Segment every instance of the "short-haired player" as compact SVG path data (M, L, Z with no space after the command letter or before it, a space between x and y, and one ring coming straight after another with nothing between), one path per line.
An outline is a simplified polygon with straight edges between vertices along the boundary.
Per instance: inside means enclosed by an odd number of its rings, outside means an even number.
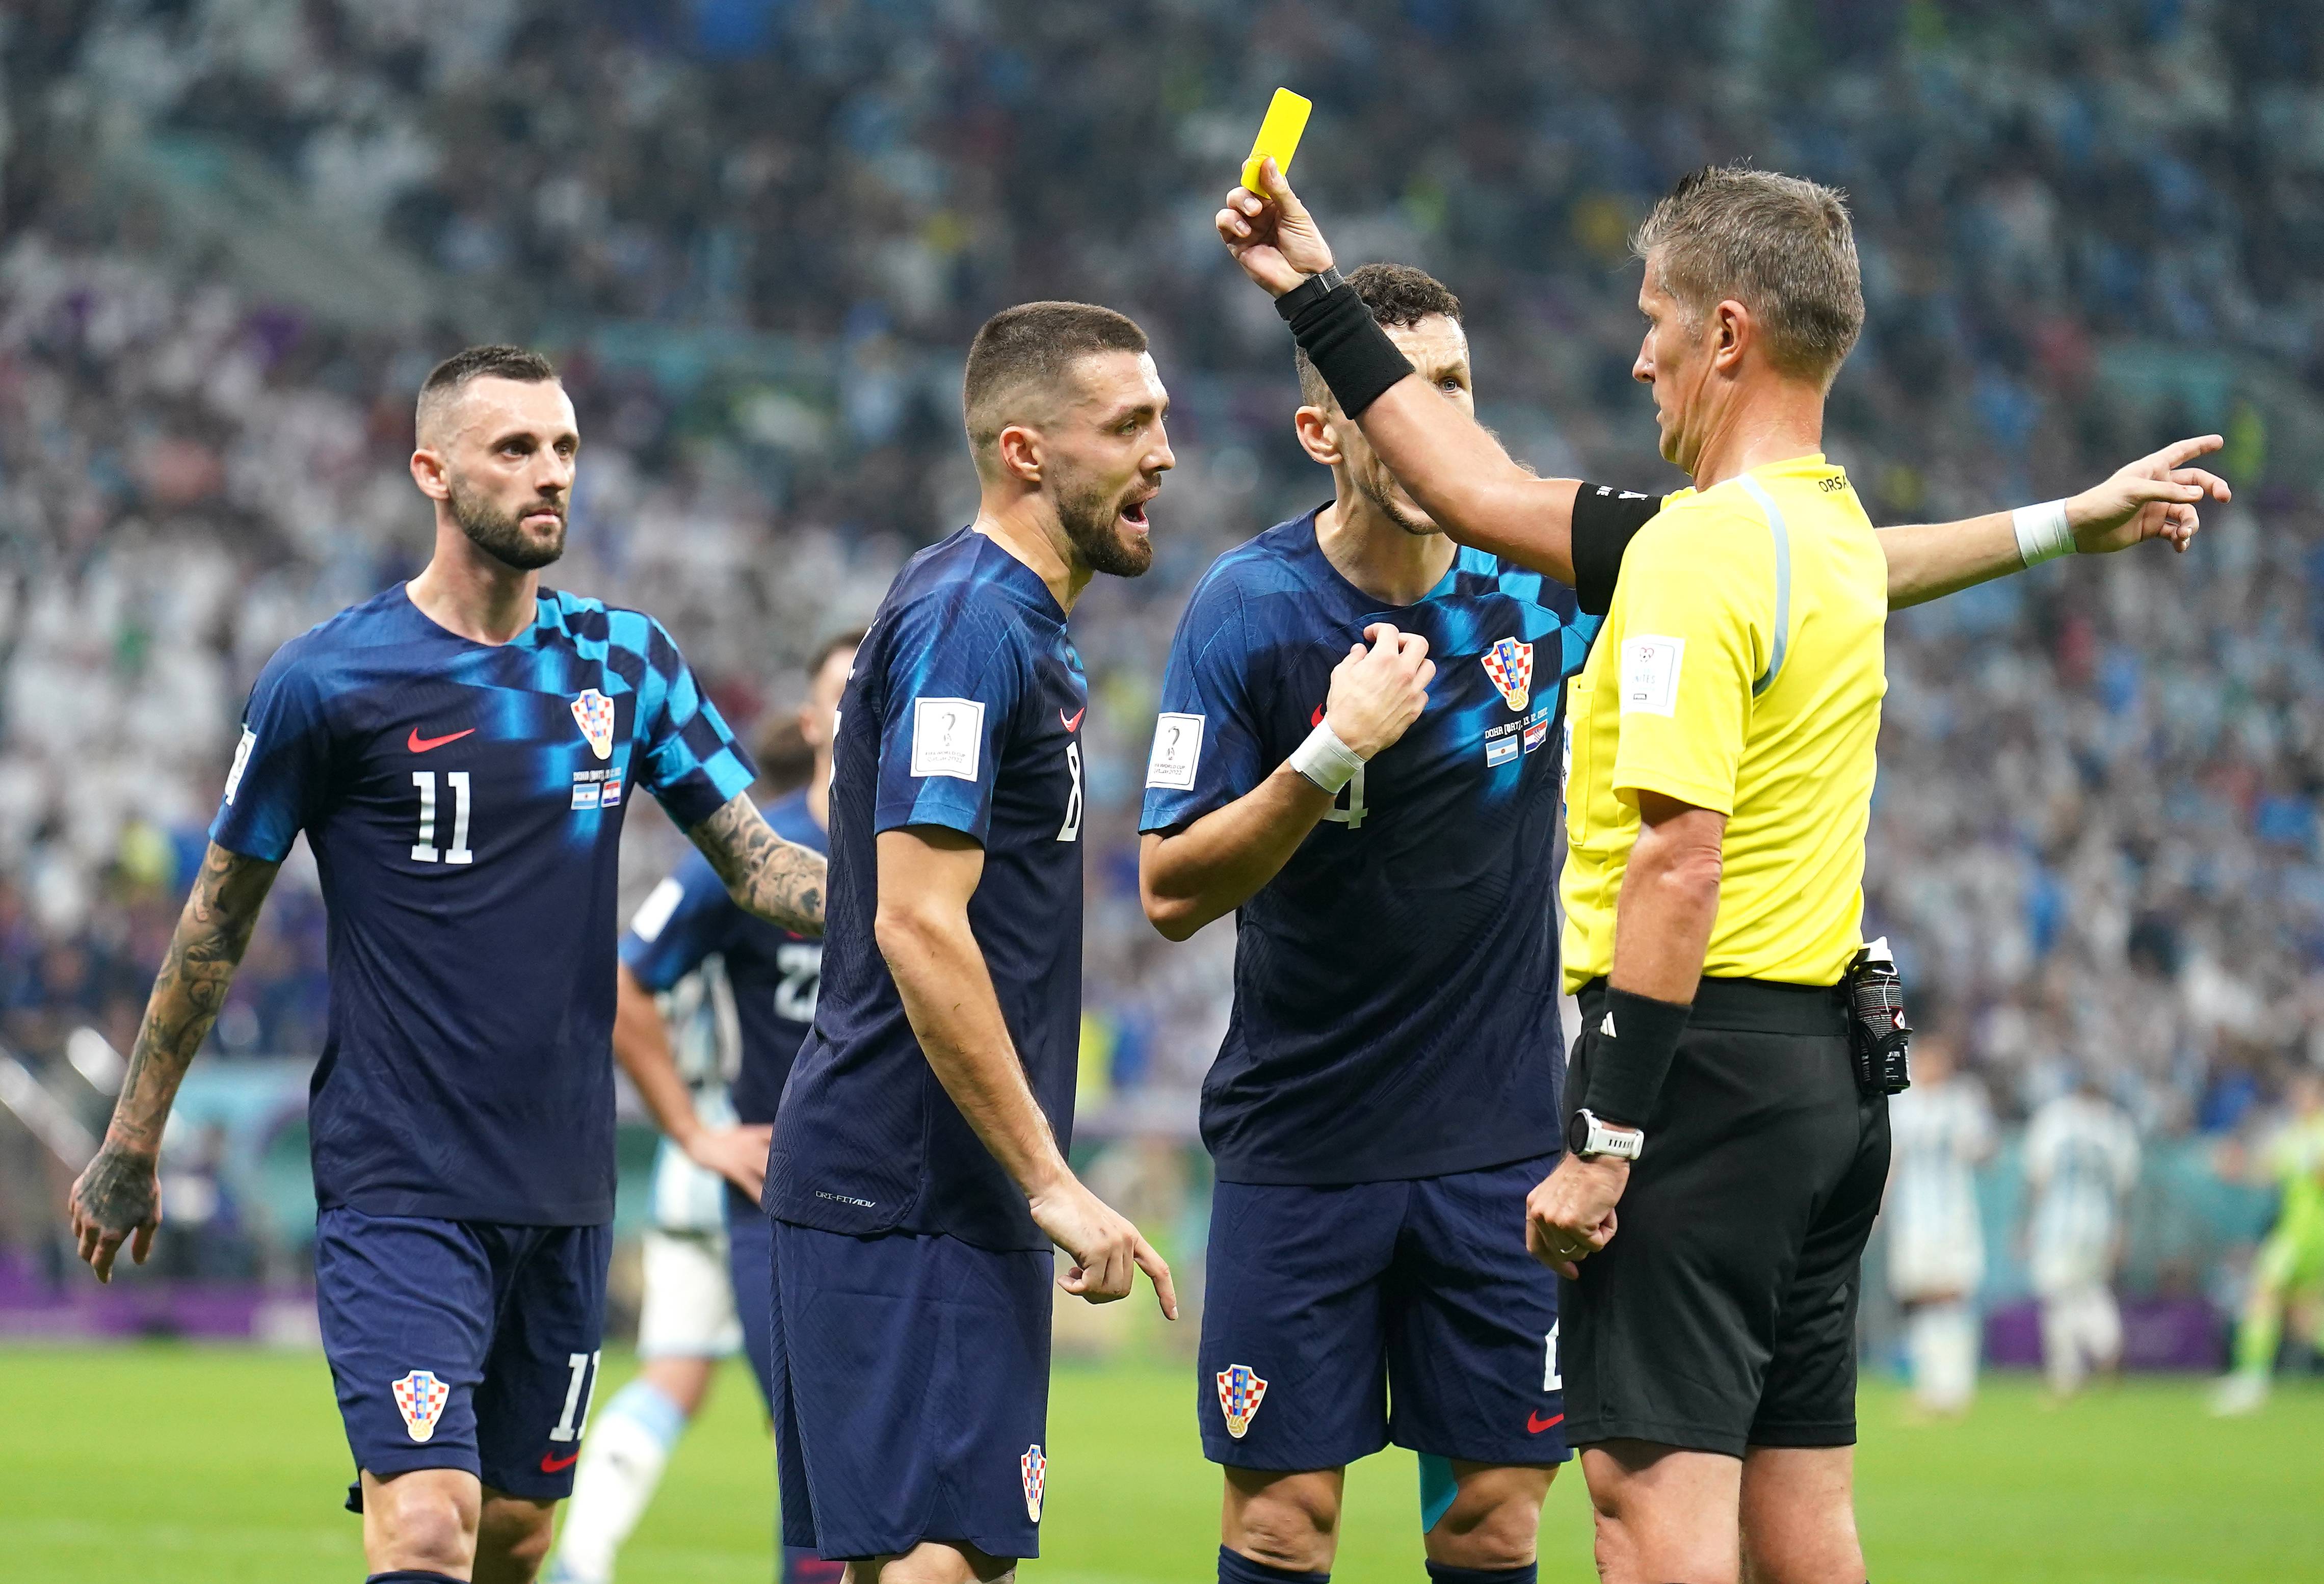
M614 892L621 821L639 790L651 792L710 861L738 904L782 926L811 934L821 927L825 860L771 832L746 797L751 768L664 630L648 616L538 585L563 548L579 439L572 405L548 361L517 347L484 346L447 359L419 395L411 475L434 509L435 550L425 570L284 644L257 678L206 855L156 982L104 1147L72 1190L80 1253L105 1280L124 1239L142 1261L159 1221L155 1155L175 1091L217 1015L277 869L301 833L316 856L330 925L330 1022L310 1099L320 1326L359 1479L350 1490L374 1584L530 1579L549 1547L554 1504L569 1490L596 1370L613 1203Z
M913 558L890 586L861 647L839 710L831 792L832 907L817 1015L778 1113L765 1205L776 1220L774 1383L779 1463L809 1499L783 1509L785 1541L845 1560L853 1584L962 1584L1011 1576L1017 1559L1035 1555L1047 1489L1046 1421L1052 1284L1094 1303L1126 1297L1142 1267L1175 1316L1169 1270L1130 1221L1100 1202L1066 1165L1079 1048L1084 797L1081 736L1089 689L1066 621L1092 576L1141 575L1152 560L1146 509L1174 462L1164 424L1168 401L1139 327L1111 309L1038 302L1002 311L980 329L967 358L963 404L982 489L976 520ZM1053 1245L1072 1260L1058 1277Z
M637 1342L641 1371L596 1414L549 1576L551 1584L611 1584L616 1555L650 1504L675 1444L706 1402L721 1360L742 1350L770 1403L770 1227L758 1207L777 1104L815 1012L823 943L756 918L735 906L706 862L693 853L647 896L621 939L613 1054L665 1136L656 1156ZM805 847L826 852L832 725L861 632L829 639L807 664L808 693L797 710L775 717L755 743L769 827ZM840 1570L794 1546L783 1554L780 1584L826 1584Z

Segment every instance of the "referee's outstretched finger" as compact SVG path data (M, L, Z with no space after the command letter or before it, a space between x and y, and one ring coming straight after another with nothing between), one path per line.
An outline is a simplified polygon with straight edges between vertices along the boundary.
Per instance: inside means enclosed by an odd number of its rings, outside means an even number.
M1167 1264L1140 1234L1137 1239L1134 1254L1136 1263L1146 1274L1153 1285L1162 1312L1168 1320L1176 1321L1179 1312L1173 1277Z

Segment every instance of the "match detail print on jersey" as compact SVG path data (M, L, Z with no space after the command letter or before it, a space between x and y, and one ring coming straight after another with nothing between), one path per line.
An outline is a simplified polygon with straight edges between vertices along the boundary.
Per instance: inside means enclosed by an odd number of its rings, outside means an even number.
M1620 714L1649 714L1670 718L1674 714L1685 642L1682 638L1647 634L1626 638L1621 649Z
M1148 787L1191 791L1195 787L1204 727L1204 716L1198 714L1164 713L1158 716L1146 781Z
M984 704L981 701L956 697L925 697L915 700L909 774L914 778L947 777L973 782L978 781L983 733Z

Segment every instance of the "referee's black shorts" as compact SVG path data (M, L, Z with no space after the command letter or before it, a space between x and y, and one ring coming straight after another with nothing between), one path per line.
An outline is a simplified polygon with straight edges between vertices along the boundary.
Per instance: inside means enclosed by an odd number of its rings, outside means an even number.
M1561 1360L1571 1444L1628 1439L1738 1456L1749 1446L1826 1447L1855 1442L1856 1319L1861 1257L1880 1203L1890 1154L1886 1101L1857 1090L1840 992L1750 981L1705 978L1618 1208L1616 1237L1561 1288ZM1582 992L1582 1025L1564 1091L1572 1104L1581 1096L1604 1003L1602 981Z

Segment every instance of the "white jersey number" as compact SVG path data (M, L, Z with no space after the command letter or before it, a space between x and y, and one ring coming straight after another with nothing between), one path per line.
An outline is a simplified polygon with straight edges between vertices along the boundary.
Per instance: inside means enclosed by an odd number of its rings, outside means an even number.
M1351 831L1360 827L1366 815L1365 792L1365 766L1359 762L1342 792L1344 806L1335 801L1334 806L1327 810L1323 817L1327 820L1343 824Z
M796 943L781 944L776 951L776 964L783 976L773 995L777 1016L792 1022L807 1023L813 1021L819 993L819 978L823 950L819 944Z
M1060 842L1077 842L1083 818L1084 800L1082 761L1077 742L1068 742L1066 749L1066 756L1071 777L1071 785L1065 821L1056 839Z
M471 806L470 771L454 771L445 775L455 805L450 845L440 852L435 844L438 815L437 772L414 771L411 778L419 793L418 836L410 854L415 862L462 864L473 863L475 855L468 846Z

